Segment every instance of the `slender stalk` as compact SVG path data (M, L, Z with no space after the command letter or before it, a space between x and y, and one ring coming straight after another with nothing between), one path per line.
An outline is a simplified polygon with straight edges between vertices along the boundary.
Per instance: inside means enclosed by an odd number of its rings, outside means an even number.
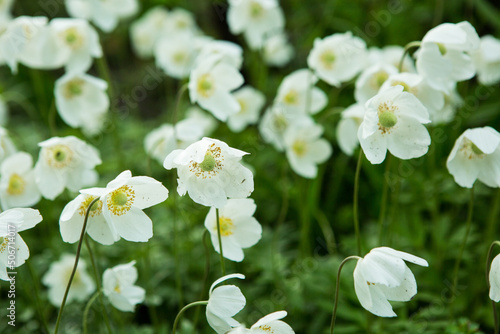
M486 268L485 272L486 280L488 285L488 289L490 289L489 273L490 269L491 262L491 258L493 251L495 245L496 245L500 246L500 241L494 241L490 246L487 257L486 264ZM499 328L500 328L497 314L496 305L495 301L491 300L493 316L495 329L494 334L499 334Z
M57 112L55 103L55 99L53 99L48 114L48 123L51 135L52 136L56 136L57 132L56 121L56 114Z
M361 254L362 250L361 243L360 229L359 226L358 207L359 179L363 152L361 148L360 149L357 164L355 175L354 185L353 206L353 214L355 233L356 237L357 249L357 254Z
M350 260L357 259L362 259L358 256L349 256L343 260L339 266L337 277L334 306L332 313L332 316L330 330L330 334L333 334L334 332L335 323L337 310L338 306L338 299L340 287L340 279L341 271L344 265Z
M384 176L383 183L382 197L381 200L379 216L379 229L378 242L380 246L382 243L382 239L384 227L384 221L386 212L388 193L388 182L387 180L389 176L391 161L391 155L388 155L386 161Z
M172 116L172 124L174 127L174 135L176 134L175 131L175 125L177 122L178 117L180 110L180 103L182 99L182 97L187 90L188 88L188 83L186 83L182 85L177 94L176 101L176 103L173 115Z
M221 264L222 276L224 276L226 275L224 259L223 252L222 241L221 236L220 221L219 214L219 210L220 209L216 208L216 215L217 231L219 248L220 260Z
M179 255L179 250L178 243L179 237L177 215L178 217L177 195L173 193L172 199L172 203L173 207L172 211L173 233L173 249L175 265L175 280L176 288L178 296L178 301L179 305L184 304L183 297L184 299L182 285L181 269L181 265ZM174 173L171 174L172 181L172 185L176 185L176 177Z
M91 298L87 303L83 314L83 333L86 334L88 333L87 326L87 320L89 311L91 306L100 294L101 292L99 289Z
M205 231L202 237L202 240L205 253L205 265L203 283L202 288L200 294L200 299L204 297L205 291L207 289L210 267L210 251L208 242L209 234L208 230L205 230ZM198 308L196 311L195 316L193 322L193 328L196 329L197 321L198 323L199 313L200 309Z
M179 321L182 314L188 309L195 306L203 305L207 305L208 303L208 301L196 301L198 302L194 302L187 305L182 308L177 315L174 321L173 327L172 334L175 334L176 332L177 325Z
M420 47L421 43L420 41L412 41L414 42L410 42L405 46L403 54L401 59L399 63L398 69L401 74L403 68L404 60L407 54L409 53L410 49L417 47Z
M91 202L87 208L85 216L81 234L77 248L76 254L75 261L70 277L65 291L61 305L56 322L54 334L57 334L62 316L62 315L67 298L71 284L75 275L79 260L82 246L83 240L85 236L88 219L92 206L99 200L99 196Z
M487 239L495 233L496 229L496 225L498 218L498 214L500 210L500 189L497 188L495 197L493 201L493 208L490 210L488 220L486 232L485 237L485 239Z
M33 287L34 296L36 308L40 318L40 323L44 330L44 333L50 333L49 329L40 304L38 280L37 279L36 274L31 263L31 261L26 261L26 264L29 272L33 282L32 288Z

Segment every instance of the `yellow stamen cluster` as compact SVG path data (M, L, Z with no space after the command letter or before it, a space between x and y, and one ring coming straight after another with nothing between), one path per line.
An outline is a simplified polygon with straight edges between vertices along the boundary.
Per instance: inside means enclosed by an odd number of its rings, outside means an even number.
M231 218L221 216L219 219L220 232L221 236L228 236L233 234L234 223L233 222Z
M108 209L111 213L115 215L120 216L128 212L131 208L135 198L135 193L133 189L128 185L124 185L107 195L107 199L106 201Z
M70 147L62 144L58 144L51 147L47 147L45 150L45 158L49 166L56 168L63 168L69 166L73 159L73 152Z
M208 74L204 74L198 78L197 85L197 91L199 95L204 97L206 98L210 97L213 93L215 89L214 81L211 75L207 73Z
M172 58L174 62L174 63L179 64L184 64L186 60L187 56L186 52L180 51L174 53Z
M71 49L75 50L81 48L84 43L84 38L81 33L80 33L76 27L70 27L62 32L63 38L65 42Z
M485 157L487 155L480 149L470 140L466 138L465 138L462 145L461 150L466 157L470 160L475 159L481 159Z
M375 89L379 89L387 79L389 76L389 74L387 72L383 71L378 71L380 72L375 73L371 79L370 82L370 86Z
M189 170L197 176L203 178L203 179L210 178L217 175L222 169L224 165L223 164L224 158L221 152L221 148L217 146L213 142L207 150L205 154L204 160L200 163L194 162L196 161L191 161L189 165Z
M261 17L264 11L264 10L262 6L259 3L255 2L251 2L250 7L250 16L255 19Z
M374 285L376 284L368 281L367 280L367 285L370 286L370 285Z
M292 89L283 97L283 101L285 104L292 105L297 105L299 101L299 99L298 92Z
M19 174L15 173L13 173L10 178L9 181L8 185L7 192L9 195L20 195L24 192L26 184L25 180Z
M3 238L5 237L0 237L0 253L3 253L7 248L7 247L9 240L7 237Z
M262 325L264 326L259 326L258 328L263 331L271 333L275 333L275 331L268 325Z
M91 203L96 197L97 196L85 195L85 198L78 209L78 213L82 216L84 217L88 208ZM100 215L102 212L102 204L103 204L101 200L98 200L98 201L94 203L90 209L89 216L90 217L94 217Z
M85 81L79 78L75 78L75 79L69 81L65 84L64 85L63 90L63 94L65 98L70 99L82 95L84 89Z
M114 291L118 293L121 293L121 290L119 284L116 284L114 288Z
M307 145L305 141L298 139L293 143L292 148L293 152L298 156L301 157L305 155L307 151Z
M390 84L393 86L395 86L399 85L403 86L403 91L408 92L414 94L415 94L417 90L416 89L415 87L412 88L408 86L409 85L402 81L395 81Z
M320 61L322 64L324 68L329 70L333 68L334 63L336 59L336 57L333 51L331 50L325 50L320 56Z

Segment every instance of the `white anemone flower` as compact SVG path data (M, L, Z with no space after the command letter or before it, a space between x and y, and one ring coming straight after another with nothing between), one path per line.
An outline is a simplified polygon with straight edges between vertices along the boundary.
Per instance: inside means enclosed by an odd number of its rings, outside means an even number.
M398 68L402 57L404 53L404 47L397 45L389 45L382 48L374 47L369 47L368 52L367 60L366 62L367 66L371 66L375 64L381 64L390 65L394 67L394 68ZM401 73L402 72L409 72L413 73L417 70L415 70L414 62L411 57L407 54L404 59Z
M153 56L154 49L165 28L165 24L169 17L169 13L163 6L155 6L150 9L139 18L132 23L130 27L130 38L133 49L136 55L142 58L148 58Z
M227 41L223 40L215 40L205 38L200 40L200 51L198 56L197 61L203 60L213 54L218 54L222 57L221 61L235 68L240 69L243 62L243 49L239 45L232 42Z
M224 257L232 261L241 262L244 258L243 248L248 248L254 245L261 239L262 227L253 216L256 209L255 201L249 197L244 199L229 199L224 207L219 210L219 222L222 246ZM210 233L213 246L216 252L220 253L218 239L216 215L215 208L212 207L206 217L205 222L205 226Z
M0 202L2 209L6 210L7 209L17 207L29 207L35 205L41 199L41 195L36 184L33 167L33 160L30 154L23 152L17 152L3 161L0 168Z
M480 48L470 53L477 71L478 81L484 85L492 85L500 82L500 40L491 35L486 35L480 38Z
M130 263L115 266L115 267L106 269L103 274L103 292L113 306L119 310L125 312L133 312L136 305L143 302L145 297L145 290L141 287L134 285L138 277L138 272L135 266L135 261L128 262Z
M427 261L419 257L387 247L379 247L373 249L363 258L358 260L357 264L354 270L354 284L356 294L363 308L376 315L382 317L393 317L397 316L393 310L391 304L387 301L410 301L417 292L417 286L415 278L413 274L404 261L407 261L421 266L428 267Z
M397 68L392 65L388 64L377 63L363 70L360 75L357 79L355 83L355 89L354 94L357 102L364 103L371 98L377 94L382 86L391 75L398 73Z
M263 46L263 57L266 64L272 66L278 67L282 67L289 63L292 58L294 54L294 50L292 46L289 42L285 33L280 32L275 34L274 34L267 38L266 39Z
M96 183L98 179L98 175L94 168L101 163L99 153L94 147L79 139L73 136L65 137L54 137L39 143L41 148L38 160L35 166L35 179L38 186L43 197L52 200L55 198L66 188L72 191L79 191L82 187L92 185Z
M7 158L9 156L17 152L17 150L6 129L2 127L0 127L0 162Z
M27 208L15 208L13 209L6 210L0 213L0 279L5 281L9 280L8 272L16 270L14 268L21 266L29 257L29 248L18 233L33 227L43 220L38 210ZM11 254L13 247L15 251L15 259L9 258L9 254Z
M188 77L194 67L195 61L199 53L199 43L202 38L189 33L182 33L162 36L157 42L154 50L154 54L157 66L163 70L167 75L177 79L182 79Z
M257 123L260 115L260 112L265 103L265 97L263 93L250 86L244 86L233 94L240 105L240 111L237 113L230 116L227 121L227 124L230 130L234 132L240 132L248 126L248 125Z
M181 34L185 33L196 34L196 35L200 34L200 30L195 21L195 17L191 12L179 7L172 9L168 14L167 20L164 22L165 26L164 33L167 34Z
M254 50L261 48L267 36L276 31L280 31L283 29L285 22L284 14L277 0L229 0L229 6L227 14L227 20L231 33L236 34L243 33L246 41L251 49Z
M127 170L118 175L115 179L108 183L106 188L97 188L83 189L79 192L92 196L98 196L102 202L102 213L113 235L118 235L126 240L136 242L147 242L153 235L153 225L151 220L142 210L160 203L166 200L168 196L168 190L158 181L150 177L142 176L132 177L131 171Z
M235 67L223 61L221 55L214 54L199 62L197 64L191 72L188 85L190 99L192 103L196 102L203 108L211 112L217 118L222 121L226 121L229 116L240 111L241 108L237 100L229 93L243 84L244 80L242 76Z
M258 320L249 330L243 327L239 327L235 328L228 332L228 334L260 334L264 333L283 334L293 334L295 333L290 326L280 319L284 318L288 313L285 311L278 311L267 315Z
M367 159L373 164L379 164L384 161L387 151L401 159L408 159L420 157L427 153L430 142L430 136L426 128L423 124L430 122L427 110L417 98L412 94L404 91L404 86L397 85L379 93L371 99L367 101L365 106L366 110L363 121L358 130L358 139Z
M278 151L284 151L286 147L284 140L284 135L287 129L295 122L299 122L308 117L302 113L298 114L295 114L291 112L286 108L280 104L274 104L267 109L263 116L259 125L259 130L265 142L272 144Z
M336 136L338 144L343 153L349 156L352 156L354 151L359 145L359 140L357 135L359 127L363 120L365 112L364 104L360 103L355 103L342 111L340 120L337 126Z
M352 79L364 68L367 56L366 43L359 37L353 36L350 31L345 33L336 33L322 39L318 38L314 41L314 45L308 56L307 61L309 68L311 68L319 78L331 85L339 87L341 83Z
M453 176L456 182L462 187L471 188L477 179L489 187L500 187L500 133L491 127L467 129L456 141L454 146L447 160L447 166L448 170Z
M100 132L104 125L104 119L110 104L109 98L106 92L108 86L105 80L82 73L68 72L56 81L54 90L56 106L59 114L66 124L75 128L81 127L84 132L92 135Z
M240 289L234 285L224 285L216 287L219 284L229 279L236 278L243 279L246 277L241 274L231 274L220 278L213 283L210 288L208 303L206 309L206 315L207 321L217 334L226 334L231 328L240 326L239 322L232 318L236 314L243 309L246 304L246 300Z
M48 294L49 300L55 307L60 307L64 296L66 287L68 283L74 266L75 256L70 254L63 254L60 260L51 264L50 268L42 278L42 283L49 288ZM71 287L67 296L66 303L70 303L74 300L82 302L86 300L95 290L95 285L93 280L86 271L86 262L80 257L75 274L72 281Z
M489 274L489 286L490 284L489 297L490 299L496 302L500 302L500 254L499 254L492 260L490 269Z

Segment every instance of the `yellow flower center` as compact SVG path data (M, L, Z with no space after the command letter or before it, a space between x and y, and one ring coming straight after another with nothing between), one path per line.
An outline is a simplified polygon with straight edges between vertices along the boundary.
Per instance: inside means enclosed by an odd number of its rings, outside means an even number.
M414 94L414 93L413 89L408 86L408 84L402 81L395 81L390 84L393 86L401 85L403 87L403 91L409 92Z
M84 217L88 208L91 203L96 197L97 196L85 195L85 198L78 209L78 213L82 216ZM102 204L103 204L101 200L98 200L98 201L94 203L90 209L89 216L90 217L94 217L100 215L102 212Z
M258 3L256 2L252 2L250 5L250 16L255 19L259 18L263 14L264 10L262 6Z
M205 154L204 160L200 163L194 162L196 161L191 161L189 165L189 170L193 173L198 177L202 177L203 179L210 178L218 174L220 170L222 170L224 158L221 153L221 149L214 144L213 142L207 150Z
M211 75L209 74L203 74L198 80L197 84L197 88L198 94L206 98L210 97L213 93L215 88L214 85L214 81Z
M221 216L219 219L220 232L221 236L228 236L233 234L234 223L233 222L231 218Z
M321 54L320 57L320 61L323 65L324 68L328 69L332 69L335 61L336 59L336 57L333 51L331 50L327 50Z
M114 288L114 291L118 293L121 293L121 290L119 284L116 284Z
M467 158L471 160L477 158L481 159L482 158L486 156L486 154L470 140L466 138L465 138L462 145L461 149Z
M288 125L288 121L284 115L275 115L275 117L273 119L273 124L276 131L280 132L284 132L286 129Z
M6 250L8 243L9 239L5 237L0 237L0 253L2 253Z
M373 76L371 82L371 86L376 89L380 88L385 81L387 80L388 76L389 76L387 72L383 71L379 71Z
M81 48L84 42L84 39L76 27L72 27L67 29L63 32L63 36L64 40L69 47L74 50L77 49Z
M179 51L173 54L173 59L174 63L179 64L183 64L185 61L187 57L186 53L182 51Z
M73 158L73 152L68 146L61 144L46 148L45 153L45 157L49 166L56 168L63 168L69 166Z
M307 144L302 140L297 140L293 143L292 148L293 152L298 156L300 157L304 155L307 151Z
M130 187L126 185L121 187L108 194L106 203L109 211L115 215L120 216L128 212L131 208L135 198L135 194L134 190Z
M240 109L239 113L242 114L246 113L248 109L246 101L245 101L242 99L237 99L238 102L240 106Z
M444 44L440 43L437 43L439 50L441 54L442 55L444 56L447 52L447 50Z
M298 92L294 90L290 90L283 98L284 103L290 105L294 105L298 104L299 100L298 96Z
M379 130L381 130L383 135L384 134L389 131L388 130L396 125L398 120L396 114L395 116L394 112L397 108L394 106L390 106L386 103L383 103L378 106Z
M20 195L24 192L25 186L26 185L25 181L19 174L15 173L13 173L10 178L8 184L7 193L11 195Z
M82 95L83 91L83 87L85 84L84 80L83 80L79 78L75 78L75 79L69 81L64 85L63 90L63 95L68 99Z

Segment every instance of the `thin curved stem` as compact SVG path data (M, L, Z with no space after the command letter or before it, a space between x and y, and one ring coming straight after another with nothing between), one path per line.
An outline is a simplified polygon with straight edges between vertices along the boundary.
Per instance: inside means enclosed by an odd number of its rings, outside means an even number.
M175 134L175 124L177 123L177 119L179 114L180 104L182 97L187 90L188 88L188 83L186 83L182 85L177 94L176 101L175 110L174 108L174 113L172 116L172 124L174 127L174 136Z
M223 252L222 241L221 236L220 221L219 214L219 210L220 209L216 208L216 216L217 232L219 248L220 260L221 264L222 276L224 276L226 275L224 259Z
M335 323L337 310L338 306L338 300L340 284L340 279L341 271L344 265L350 260L357 259L362 259L358 256L349 256L343 260L339 266L337 277L336 287L335 296L334 307L332 313L332 317L330 329L330 334L333 334L334 332Z
M381 202L379 216L379 228L378 243L382 245L382 239L384 223L387 205L388 191L388 179L391 163L391 155L388 155L386 161L384 176L383 186Z
M209 231L205 229L202 239L205 255L205 267L204 272L203 283L202 288L200 294L200 299L204 296L206 288L207 288L208 281L210 268L210 251L208 241L209 235ZM196 328L199 316L199 309L197 309L193 322L193 328Z
M362 161L363 152L361 148L360 149L356 168L354 184L353 207L353 214L355 233L356 237L357 249L357 254L361 254L362 249L361 244L361 240L359 224L358 209L359 178Z
M398 70L401 74L403 68L404 60L407 54L409 53L410 49L417 47L420 47L421 43L420 41L412 41L414 42L410 42L405 46L403 54L398 66Z
M491 258L493 251L495 245L496 245L500 246L500 241L494 241L490 246L487 257L486 264L486 269L485 274L488 287L489 290L490 288L489 274L491 262ZM494 323L495 329L494 334L499 334L499 328L500 328L497 314L496 305L495 301L491 300Z
M83 314L83 333L86 334L87 334L88 330L87 329L87 320L89 311L91 306L100 294L100 290L98 290L91 298L87 303Z
M175 334L176 332L177 325L179 321L182 314L188 309L195 306L203 305L207 305L208 303L208 301L196 301L198 302L194 302L187 305L182 308L177 315L174 321L173 327L172 334Z

